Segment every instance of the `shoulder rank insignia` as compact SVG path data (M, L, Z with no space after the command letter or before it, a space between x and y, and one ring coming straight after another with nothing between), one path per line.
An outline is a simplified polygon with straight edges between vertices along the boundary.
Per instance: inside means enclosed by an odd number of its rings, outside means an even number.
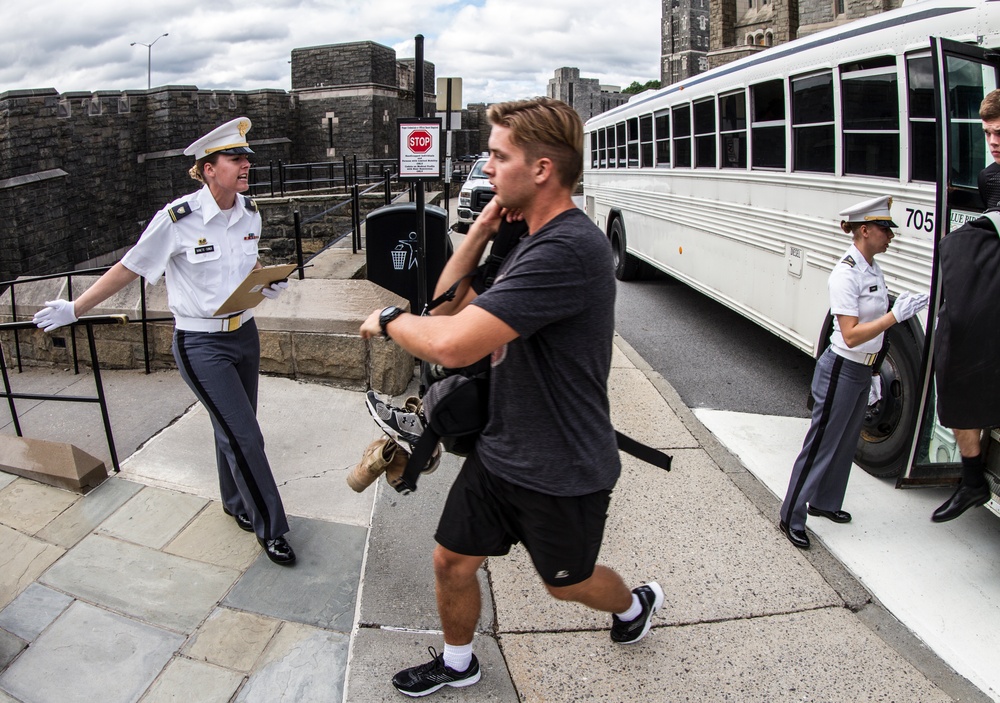
M245 207L249 210L256 213L258 209L255 200L249 197L244 196L245 202Z
M856 262L851 255L847 255L841 262L847 265L852 268L856 266Z
M190 214L193 210L189 202L183 202L169 209L168 212L170 217L173 222L177 222L182 218Z

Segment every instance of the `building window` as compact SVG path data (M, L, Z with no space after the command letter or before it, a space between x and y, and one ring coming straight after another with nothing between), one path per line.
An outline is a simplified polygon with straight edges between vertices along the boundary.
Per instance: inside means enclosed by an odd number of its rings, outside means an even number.
M720 142L721 168L746 168L747 162L747 143L746 102L745 91L741 91L719 97Z
M843 141L843 173L894 178L899 178L900 135L897 74L894 57L880 57L841 67L841 78Z
M833 173L835 165L835 133L833 99L833 81L831 72L791 78L791 101L793 148L793 170L827 173Z
M751 87L751 166L756 169L786 169L786 118L784 86L780 79L765 82Z

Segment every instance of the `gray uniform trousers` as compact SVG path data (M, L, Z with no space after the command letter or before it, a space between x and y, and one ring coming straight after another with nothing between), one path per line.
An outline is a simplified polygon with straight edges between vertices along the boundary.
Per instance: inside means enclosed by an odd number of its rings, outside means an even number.
M260 353L259 338L255 321L251 319L236 331L210 333L175 330L172 347L175 360L182 377L209 413L214 427L220 490L224 508L231 514L246 512L253 524L256 535L262 539L273 539L286 533L289 529L282 502L264 450L264 441L256 416Z
M872 367L841 358L829 346L817 361L811 388L814 401L811 422L801 450L794 464L785 498L781 508L781 518L791 529L804 530L807 514L807 503L818 509L832 511L841 510L846 491L851 467L860 435L872 380Z

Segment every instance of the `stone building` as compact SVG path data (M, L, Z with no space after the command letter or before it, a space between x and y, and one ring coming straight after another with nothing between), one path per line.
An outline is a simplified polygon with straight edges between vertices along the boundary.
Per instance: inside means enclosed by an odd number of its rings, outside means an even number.
M903 0L662 0L662 15L661 84L665 86L732 61L816 32L899 7Z
M0 282L22 275L51 273L110 263L133 244L155 211L171 200L198 187L186 174L191 163L182 150L198 136L239 115L248 115L254 123L248 137L259 164L327 162L345 157L395 159L398 152L397 118L415 115L415 60L396 60L395 51L370 41L295 49L291 59L292 90L208 91L192 86L165 86L147 90L57 93L53 88L0 92L0 269ZM434 115L434 64L424 62L424 115ZM474 124L465 148L479 150L479 124Z
M556 70L554 77L548 81L547 96L565 102L576 110L584 122L596 115L625 103L632 96L620 93L620 86L602 85L597 78L581 78L579 68L562 67Z

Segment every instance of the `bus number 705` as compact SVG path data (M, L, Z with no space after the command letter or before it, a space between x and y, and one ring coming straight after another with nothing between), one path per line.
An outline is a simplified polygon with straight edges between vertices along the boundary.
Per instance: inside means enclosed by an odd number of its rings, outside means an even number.
M917 210L910 208L906 208L907 216L907 227L928 232L934 232L934 226L933 211L928 211Z

